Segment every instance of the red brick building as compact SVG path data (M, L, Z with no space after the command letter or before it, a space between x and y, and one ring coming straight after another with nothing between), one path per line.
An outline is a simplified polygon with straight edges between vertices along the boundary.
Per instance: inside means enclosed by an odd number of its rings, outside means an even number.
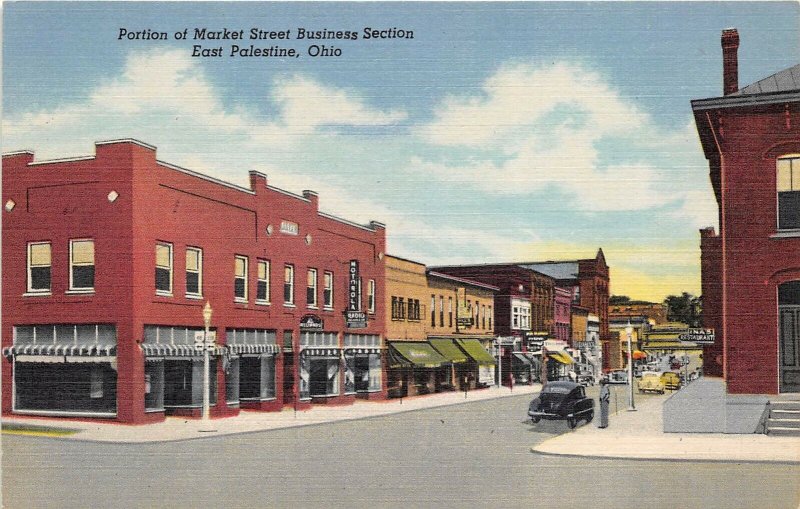
M233 415L243 408L278 411L284 404L349 403L356 397L385 397L385 375L382 363L385 229L379 222L363 226L318 211L318 195L308 190L300 196L269 186L266 176L252 171L248 189L158 161L155 148L132 139L96 143L96 156L52 161L35 161L31 151L3 155L2 342L3 413L103 417L127 423L158 421L168 414L199 415L202 395L202 356L193 347L203 332L202 308L208 301L214 309L210 325L218 346L212 355L212 416Z
M694 116L704 153L709 162L710 177L719 209L719 236L711 228L701 229L703 311L705 325L716 329L716 344L704 349L705 373L724 376L729 393L770 394L800 391L800 65L785 69L746 87L739 88L737 55L739 36L735 28L722 33L724 96L692 101Z
M602 347L603 367L608 369L609 349L609 329L608 310L610 271L601 248L594 258L566 261L556 261L521 263L519 265L547 275L553 278L557 287L572 289L573 305L578 306L598 316L600 328L600 339Z

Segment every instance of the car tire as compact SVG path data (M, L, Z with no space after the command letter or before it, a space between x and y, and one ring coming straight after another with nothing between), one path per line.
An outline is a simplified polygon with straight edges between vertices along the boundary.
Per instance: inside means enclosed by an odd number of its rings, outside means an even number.
M592 422L594 417L594 412L592 411L593 412L589 412L586 422L587 422L587 424Z
M531 420L533 424L539 423L540 419L539 417L532 417Z
M571 418L567 418L567 423L570 429L574 429L575 428L577 424L577 420L573 417Z

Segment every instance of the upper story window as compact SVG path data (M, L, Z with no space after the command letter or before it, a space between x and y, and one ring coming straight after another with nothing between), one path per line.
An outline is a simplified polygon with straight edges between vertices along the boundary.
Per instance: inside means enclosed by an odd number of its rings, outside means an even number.
M391 298L391 316L392 320L401 320L405 319L406 313L404 298L393 296ZM411 318L411 301L409 298L409 318Z
M248 297L247 277L248 273L248 257L236 255L235 258L234 293L234 299L238 302L246 302Z
M367 294L368 298L368 313L375 313L376 307L376 284L375 280L371 279L368 282L368 290Z
M325 271L324 276L323 304L326 309L332 309L334 305L334 277L332 272Z
M525 330L530 330L531 320L531 306L529 302L517 301L516 300L512 302L512 329Z
M270 303L270 262L266 260L258 260L257 265L258 272L256 301L260 303Z
M436 323L435 316L435 295L431 295L430 320L431 318L431 327L435 327Z
M70 241L70 290L85 291L90 291L94 289L95 268L94 245L94 241L90 239L77 239Z
M312 268L307 270L307 306L315 308L317 307L317 270Z
M444 327L444 296L440 295L439 298L439 325L440 327Z
M51 290L51 244L48 242L33 242L28 244L27 264L28 268L27 272L28 276L27 291L30 293L49 293Z
M453 299L451 295L449 298L448 296L448 321L449 325L448 325L451 329L453 326Z
M157 243L155 249L156 258L155 275L155 286L157 294L168 295L172 295L172 270L173 266L172 245L167 243Z
M420 308L420 303L419 299L415 299L409 298L408 301L408 319L411 321L421 321Z
M294 305L294 265L286 264L284 272L284 304L289 305Z
M492 310L492 306L488 306L488 329L492 330L492 321L493 315Z
M800 155L793 155L782 157L777 160L777 183L778 205L778 229L782 230L791 229L800 229Z
M186 296L202 296L202 249L189 247L186 251Z

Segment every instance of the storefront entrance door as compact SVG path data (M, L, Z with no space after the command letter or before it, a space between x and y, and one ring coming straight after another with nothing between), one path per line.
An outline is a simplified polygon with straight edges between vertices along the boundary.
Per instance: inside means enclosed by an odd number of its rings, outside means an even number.
M800 306L781 306L779 311L780 315L780 365L781 369L780 378L780 392L800 392Z
M780 372L780 392L800 392L800 281L792 281L779 286L779 340Z

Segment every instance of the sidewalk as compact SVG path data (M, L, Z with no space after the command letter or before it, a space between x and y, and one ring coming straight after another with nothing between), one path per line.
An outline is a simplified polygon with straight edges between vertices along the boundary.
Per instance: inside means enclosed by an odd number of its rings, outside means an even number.
M242 411L238 416L211 420L212 432L200 431L203 426L199 419L188 419L180 417L168 417L164 422L137 426L129 426L124 424L15 416L2 418L3 433L43 436L61 439L96 442L139 443L177 441L280 429L381 416L423 409L473 402L482 400L536 393L542 389L540 385L527 386L514 386L513 391L506 387L501 388L493 387L467 392L450 392L376 402L358 400L351 406L315 406L310 409L296 412L291 407L279 412Z
M754 434L693 433L664 433L662 425L662 407L666 396L647 398L636 405L637 411L629 412L622 406L618 413L610 416L609 428L597 429L597 416L594 422L540 443L531 449L536 453L558 455L636 459L753 462L800 463L800 438Z

